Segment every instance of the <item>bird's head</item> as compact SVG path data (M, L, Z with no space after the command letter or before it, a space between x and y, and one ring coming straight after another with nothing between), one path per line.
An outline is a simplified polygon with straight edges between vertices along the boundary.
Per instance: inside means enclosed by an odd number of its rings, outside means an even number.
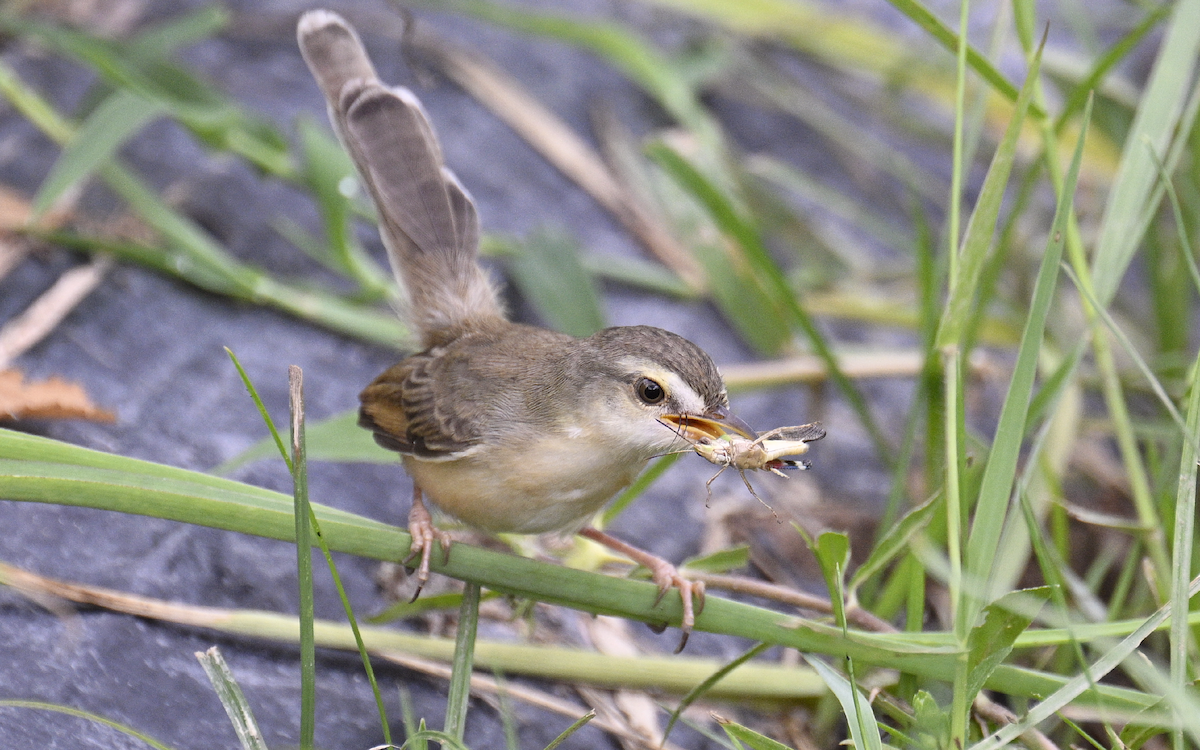
M651 326L630 326L605 329L586 340L592 351L579 404L588 411L590 420L613 445L645 458L685 447L687 443L734 433L751 438L756 436L752 429L729 411L727 394L724 382L712 359L699 347L676 334Z

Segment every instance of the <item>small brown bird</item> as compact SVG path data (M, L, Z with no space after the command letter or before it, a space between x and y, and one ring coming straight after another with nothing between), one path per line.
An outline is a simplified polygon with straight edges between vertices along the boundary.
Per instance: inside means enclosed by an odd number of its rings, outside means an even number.
M531 533L577 531L626 555L649 569L663 596L672 586L681 589L683 644L695 620L693 597L703 608L703 586L684 579L672 564L585 526L597 510L632 481L651 457L689 446L686 439L716 438L731 431L752 439L757 435L729 413L725 384L709 355L676 334L650 326L612 327L584 339L510 322L478 261L479 224L472 198L444 164L440 147L421 104L409 89L381 84L354 29L335 13L320 10L307 13L299 20L298 37L302 53L327 100L332 121L376 204L381 235L404 296L402 315L423 348L378 376L361 394L360 421L383 447L399 452L415 487L409 526L419 582L427 580L434 537L448 550L449 537L435 528L424 498L444 513L485 531Z

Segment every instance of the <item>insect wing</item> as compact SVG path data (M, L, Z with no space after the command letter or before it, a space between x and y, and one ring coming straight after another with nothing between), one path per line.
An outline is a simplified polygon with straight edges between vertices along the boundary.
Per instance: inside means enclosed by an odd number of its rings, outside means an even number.
M822 439L827 434L819 422L802 425L777 428L766 433L762 437L765 442L784 441L811 442Z

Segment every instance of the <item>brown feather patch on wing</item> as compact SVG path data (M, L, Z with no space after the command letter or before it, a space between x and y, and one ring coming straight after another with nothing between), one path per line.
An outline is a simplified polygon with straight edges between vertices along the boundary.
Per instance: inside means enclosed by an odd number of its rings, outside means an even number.
M376 378L360 395L359 424L373 432L377 443L387 449L429 460L447 460L460 457L479 442L480 436L476 427L478 420L465 413L453 389L448 393L437 385L446 378L446 357L422 352L405 359Z

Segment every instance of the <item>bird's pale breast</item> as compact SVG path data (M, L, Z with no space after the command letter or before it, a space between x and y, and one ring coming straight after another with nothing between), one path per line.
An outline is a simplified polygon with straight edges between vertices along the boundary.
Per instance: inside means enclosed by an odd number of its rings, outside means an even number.
M503 448L494 445L457 460L433 462L405 456L405 466L415 482L438 509L473 526L492 532L538 533L573 530L585 524L600 507L634 479L643 467L645 457L628 455L614 456L611 451L597 450L593 430L569 428L529 440L519 445L507 443Z

